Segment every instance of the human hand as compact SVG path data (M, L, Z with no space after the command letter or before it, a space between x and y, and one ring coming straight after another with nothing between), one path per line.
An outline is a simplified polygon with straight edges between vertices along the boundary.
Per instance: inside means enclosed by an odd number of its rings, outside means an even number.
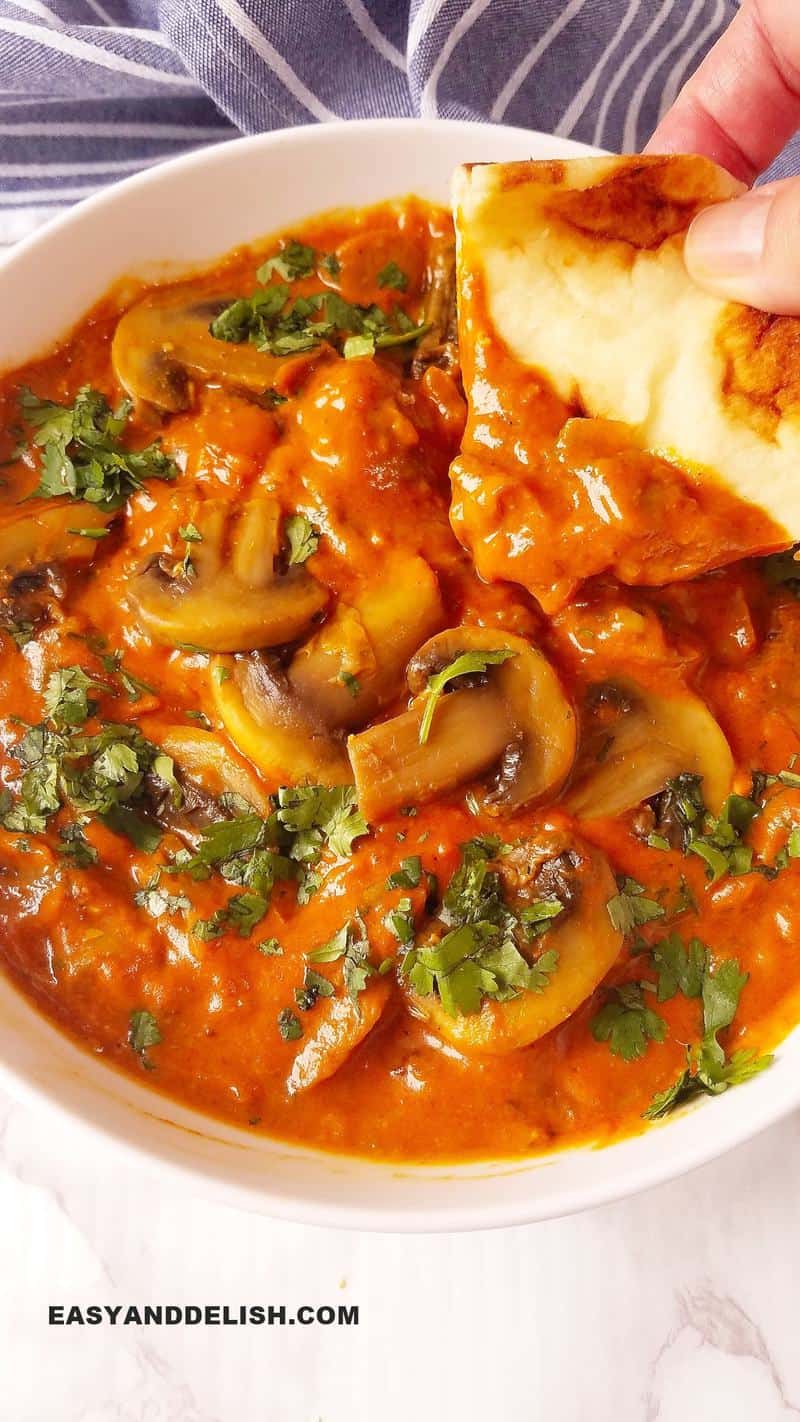
M766 168L800 125L800 18L797 0L743 0L740 12L685 86L644 150L651 153L694 152L710 156L748 185ZM685 258L691 277L708 291L779 314L800 314L800 177L765 185L703 211L692 224L686 237Z

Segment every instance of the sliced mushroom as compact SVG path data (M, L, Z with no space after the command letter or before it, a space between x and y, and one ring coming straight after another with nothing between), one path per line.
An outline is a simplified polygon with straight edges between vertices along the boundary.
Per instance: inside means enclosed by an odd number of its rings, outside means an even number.
M210 331L210 324L227 302L200 298L186 291L168 291L152 294L129 309L117 324L112 347L112 362L119 382L131 397L170 412L184 410L192 404L192 377L215 378L225 383L259 393L272 386L284 360L259 351L250 343L234 344L215 338Z
M352 774L343 743L332 736L326 727L296 697L280 669L258 654L246 658L217 663L212 670L212 686L217 710L228 734L240 751L276 786L306 782L332 784L352 783ZM220 668L229 674L220 680Z
M581 750L575 777L565 801L567 809L578 818L585 819L623 814L665 788L667 780L684 771L702 775L705 804L717 815L732 786L734 764L728 741L703 700L684 689L666 698L623 677L591 689L584 711L581 732Z
M371 979L355 1004L348 996L339 995L323 1000L321 1020L311 1035L306 1039L293 1064L287 1083L287 1091L291 1096L303 1091L334 1075L372 1030L387 1005L391 991L391 984L386 977L376 977Z
M435 574L423 558L391 555L382 563L380 578L373 581L365 592L354 597L351 604L340 604L325 625L297 652L287 672L290 685L330 728L352 728L365 725L383 705L392 700L402 687L406 664L416 648L444 622L444 610Z
M458 365L456 310L456 266L455 245L452 235L448 234L440 237L434 244L430 258L427 289L421 319L429 328L416 347L412 369L412 375L419 375L426 365L436 360L449 368Z
M173 726L160 733L158 738L165 753L173 758L177 769L196 781L211 795L217 797L226 791L242 797L262 815L267 815L271 809L269 796L252 771L234 759L225 743L213 732L193 727Z
M232 652L289 643L305 632L327 603L328 593L303 566L292 567L278 575L275 566L279 548L280 509L274 500L254 497L237 516L226 501L209 500L200 506L195 518L202 541L190 544L191 566L189 572L160 556L132 579L128 592L146 630L156 640L172 647L188 643L211 651Z
M530 1045L570 1017L600 983L615 962L623 944L623 935L614 928L605 907L617 890L615 878L604 855L592 846L560 831L544 829L526 844L527 859L539 863L539 878L548 864L569 855L573 900L541 941L543 950L554 950L558 955L557 964L541 992L524 990L507 1001L484 1000L478 1013L454 1017L446 1012L438 996L421 996L409 990L408 996L413 1009L428 1021L436 1034L466 1054L504 1054ZM544 883L538 884L544 896Z
M102 511L92 504L83 502L77 505L72 500L60 500L50 503L25 503L4 514L0 524L0 577L3 581L34 569L54 564L89 563L94 559L102 539L92 536L91 531L100 532L107 527L115 516L114 512ZM89 529L89 536L74 530Z
M543 655L526 640L514 634L472 626L464 626L437 635L421 648L408 666L408 686L417 698L410 711L349 738L348 747L362 811L369 819L378 819L406 805L428 799L497 768L494 784L482 793L484 808L493 813L513 810L558 790L570 771L575 751L576 725L573 711L555 672ZM420 730L429 678L456 660L462 653L509 650L514 654L465 686L464 678L438 703L427 741L420 745Z

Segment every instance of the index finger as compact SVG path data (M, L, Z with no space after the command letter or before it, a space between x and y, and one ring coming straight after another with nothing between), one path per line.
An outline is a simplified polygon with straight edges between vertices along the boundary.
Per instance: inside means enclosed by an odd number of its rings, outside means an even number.
M644 149L650 153L697 152L712 158L749 185L773 160L800 125L800 31L796 0L744 0L743 7L686 85Z

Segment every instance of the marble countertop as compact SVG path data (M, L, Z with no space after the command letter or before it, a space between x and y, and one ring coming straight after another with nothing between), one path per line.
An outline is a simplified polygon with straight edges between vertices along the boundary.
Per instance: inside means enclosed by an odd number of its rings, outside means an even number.
M774 1422L800 1415L800 1355L797 1321L800 1278L800 1114L709 1167L634 1199L565 1220L493 1233L409 1237L349 1233L296 1227L234 1210L165 1186L145 1168L123 1168L106 1145L88 1143L78 1129L0 1095L0 1417L3 1422L398 1422L501 1417L504 1422L747 1422ZM252 1303L276 1301L288 1305L358 1303L359 1327L49 1327L48 1304Z

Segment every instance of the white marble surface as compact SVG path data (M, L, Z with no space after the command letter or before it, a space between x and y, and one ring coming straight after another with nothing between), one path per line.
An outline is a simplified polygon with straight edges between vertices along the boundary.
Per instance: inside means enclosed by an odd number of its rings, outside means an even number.
M87 1145L76 1129L0 1096L0 1419L4 1422L320 1422L482 1422L489 1417L515 1422L773 1422L800 1415L800 1187L800 1115L711 1166L638 1198L573 1218L522 1229L467 1235L404 1237L304 1229L232 1210L163 1186L151 1172L121 1168L108 1147ZM52 1328L47 1325L48 1303L244 1302L337 1303L344 1300L360 1304L359 1328Z

